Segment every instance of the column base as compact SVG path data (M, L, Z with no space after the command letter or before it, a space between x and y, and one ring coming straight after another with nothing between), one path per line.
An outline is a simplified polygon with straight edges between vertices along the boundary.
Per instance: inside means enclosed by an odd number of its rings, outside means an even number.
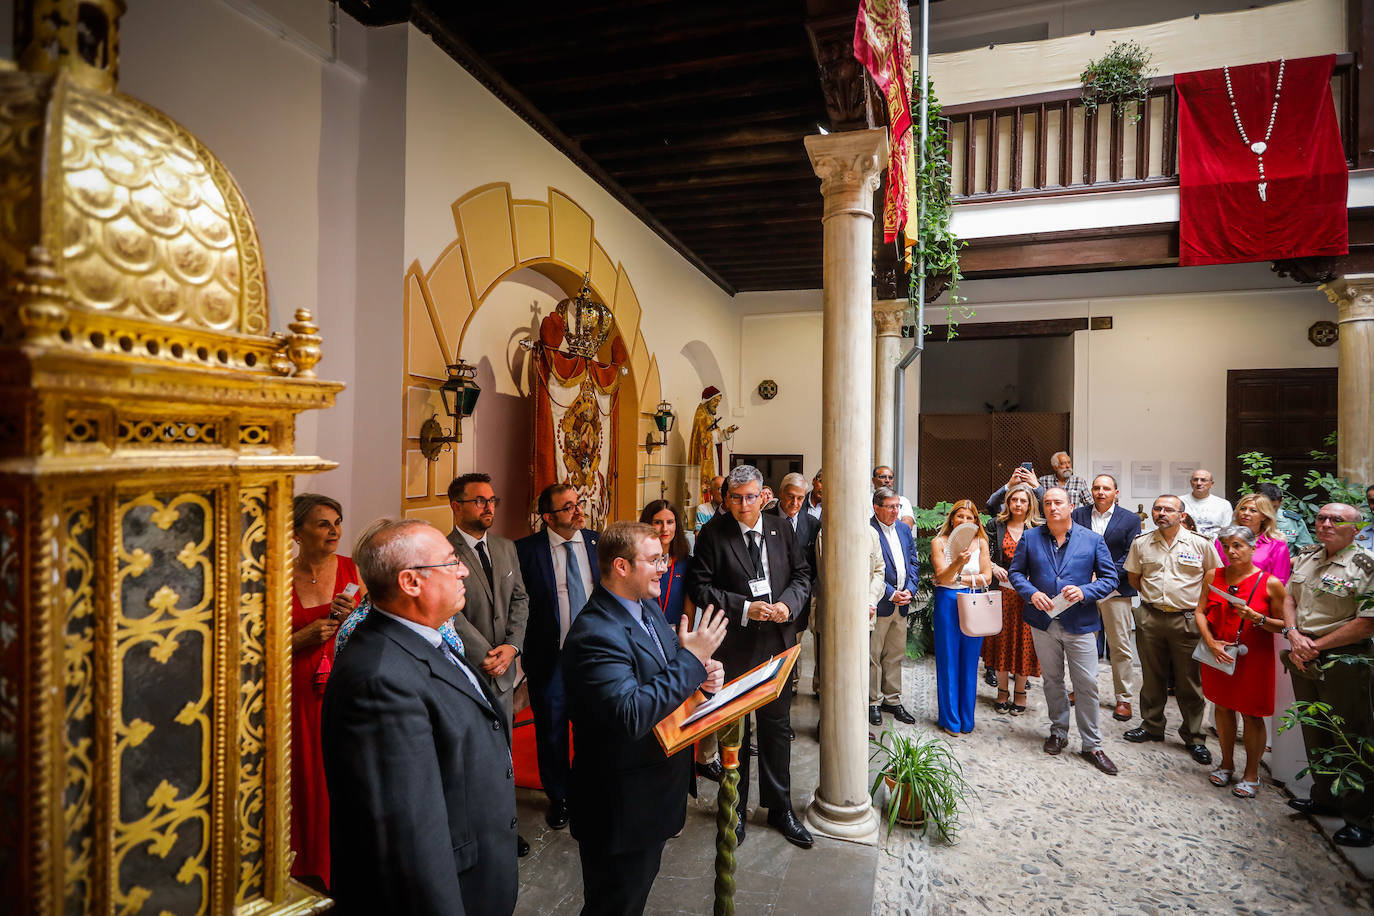
M814 795L805 812L804 820L809 830L814 834L833 839L874 846L878 844L880 823L878 814L871 803L864 805L833 805Z

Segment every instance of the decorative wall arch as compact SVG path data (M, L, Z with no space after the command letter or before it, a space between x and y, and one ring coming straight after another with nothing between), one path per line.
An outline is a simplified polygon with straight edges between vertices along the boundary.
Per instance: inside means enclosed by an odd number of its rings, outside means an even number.
M444 488L455 473L473 469L473 443L466 441L436 462L426 462L418 452L419 425L434 412L444 417L437 389L446 376L445 366L461 356L474 365L483 355L462 350L467 329L493 289L507 277L526 267L541 273L569 297L577 295L584 274L589 274L591 291L611 308L617 333L629 352L627 383L632 396L620 398L616 452L618 471L614 500L615 517L631 517L638 505L634 478L640 475L646 457L640 445L653 422L649 418L661 397L658 365L641 332L642 309L624 265L613 260L594 236L594 219L571 197L551 186L545 201L513 198L509 183L499 182L477 187L451 203L456 235L426 270L417 259L405 270L403 299L405 347L402 384L403 425L401 508L405 516L423 518L446 530L452 522Z

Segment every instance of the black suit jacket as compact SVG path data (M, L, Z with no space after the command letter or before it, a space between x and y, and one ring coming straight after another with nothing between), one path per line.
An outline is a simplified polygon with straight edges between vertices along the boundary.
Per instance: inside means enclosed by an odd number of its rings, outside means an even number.
M810 515L804 503L798 514L796 535L803 548L803 552L809 568L810 575L808 592L801 613L792 623L790 645L796 643L798 634L805 629L809 617L811 600L818 592L819 567L817 561L815 545L822 526L820 520ZM777 509L764 513L779 519L780 523L790 527L791 522Z
M729 627L724 641L714 656L723 663L727 679L736 677L770 657L790 647L789 638L809 594L810 572L802 546L794 536L790 524L782 524L773 516L762 516L764 548L767 552L772 601L784 603L790 611L790 620L783 623L749 620L747 626L741 623L745 602L754 600L748 584L753 576L752 565L740 525L732 515L715 518L702 528L697 537L688 591L699 609L711 605L726 612Z
M323 700L321 729L325 770L331 805L331 889L339 914L510 914L517 897L516 818L513 776L505 716L485 689L479 691L445 655L416 633L379 613L371 613L358 627L334 663Z
M1131 597L1137 595L1137 591L1130 586L1128 575L1124 568L1124 563L1132 543L1141 533L1142 523L1139 516L1118 504L1115 508L1109 520L1103 536L1116 569L1118 578L1117 591L1121 597ZM1074 525L1078 525L1091 530L1093 506L1076 507L1071 514L1071 519Z
M547 531L541 530L514 542L529 602L529 611L522 654L522 667L532 686L547 685L551 680L559 659L559 629L558 596L552 553ZM590 574L594 591L599 579L595 532L584 529L582 533L590 566Z
M593 843L606 855L622 853L665 841L684 827L687 795L692 778L692 754L686 750L667 758L651 729L693 694L707 676L703 664L680 644L655 603L641 602L643 614L663 644L666 664L642 627L607 589L599 585L569 630L561 658L569 715L575 732L569 798L572 835L582 844Z

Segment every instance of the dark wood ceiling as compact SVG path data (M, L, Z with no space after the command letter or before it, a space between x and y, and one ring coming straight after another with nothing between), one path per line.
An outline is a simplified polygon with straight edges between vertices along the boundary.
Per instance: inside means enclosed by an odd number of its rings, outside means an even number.
M821 287L821 196L802 141L830 121L808 26L808 0L640 0L569 2L484 3L449 0L343 0L343 8L367 25L410 20L727 292ZM840 27L852 35L855 0L840 3Z

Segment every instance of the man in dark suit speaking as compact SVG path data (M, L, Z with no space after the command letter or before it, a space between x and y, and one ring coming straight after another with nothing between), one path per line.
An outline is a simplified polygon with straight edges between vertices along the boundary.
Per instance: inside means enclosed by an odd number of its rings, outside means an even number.
M321 729L325 770L331 805L332 890L339 914L510 914L517 897L516 819L513 775L505 714L471 665L443 641L438 628L464 605L467 570L441 532L422 521L386 519L371 525L360 537L353 556L375 605L335 662L323 700Z
M667 840L683 828L693 763L690 749L667 758L652 728L700 688L714 693L723 683L723 665L710 658L725 634L724 615L708 607L698 628L691 632L684 617L675 636L655 602L666 560L654 528L635 522L613 522L597 542L600 582L567 634L561 660L575 747L569 789L572 834L578 840L584 883L584 914L642 914Z
M730 515L715 518L698 533L688 591L698 607L715 606L727 616L728 630L717 656L723 663L727 680L735 678L789 647L791 631L809 593L810 573L802 547L789 524L761 515L762 474L753 466L741 465L730 472L726 502ZM777 699L754 712L758 722L759 788L760 804L769 809L768 821L792 843L808 849L814 841L793 810L790 795L790 691L784 690ZM749 789L749 758L746 753L741 760L737 835L742 842ZM751 727L746 718L742 746L749 746Z

